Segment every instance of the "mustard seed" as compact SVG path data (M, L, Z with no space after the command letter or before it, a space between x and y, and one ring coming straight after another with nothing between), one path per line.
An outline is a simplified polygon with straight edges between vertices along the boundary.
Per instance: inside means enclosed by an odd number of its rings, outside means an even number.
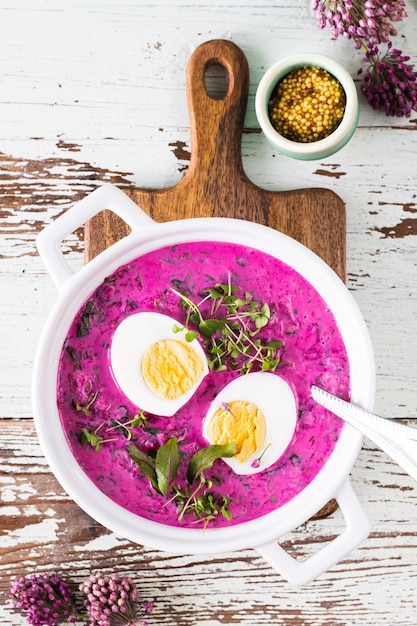
M345 111L346 97L342 86L339 81L326 70L308 66L292 70L279 81L272 94L268 107L270 120L275 129L283 136L293 141L305 143L314 142L324 138L331 134L339 125L342 120Z

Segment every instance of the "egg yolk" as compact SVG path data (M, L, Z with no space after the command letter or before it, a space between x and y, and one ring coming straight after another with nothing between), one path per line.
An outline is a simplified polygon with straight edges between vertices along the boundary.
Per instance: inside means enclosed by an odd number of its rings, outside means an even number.
M266 429L265 417L258 407L252 403L246 401L238 400L220 406L211 418L206 431L208 438L214 443L220 445L224 445L234 441L237 446L237 453L234 458L243 463L260 449L265 441Z
M152 391L161 398L172 400L180 397L190 390L204 374L204 363L192 346L183 342L172 339L167 339L158 342L149 347L142 360L142 371L145 382Z

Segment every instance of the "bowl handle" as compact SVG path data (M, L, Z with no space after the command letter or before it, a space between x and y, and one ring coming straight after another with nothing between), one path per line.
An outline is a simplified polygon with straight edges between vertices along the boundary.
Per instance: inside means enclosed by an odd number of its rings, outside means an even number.
M346 528L342 533L311 556L303 560L294 559L276 542L255 547L259 553L290 583L301 586L310 582L329 569L341 560L358 546L369 535L369 527L367 519L348 479L347 479L340 488L335 497L345 518Z
M132 231L129 237L140 228L143 233L143 228L156 223L142 210L122 191L117 187L109 183L106 183L88 195L65 212L41 231L36 240L37 249L44 263L56 286L61 289L63 285L73 274L62 252L61 247L62 240L73 232L87 221L104 210L110 210L126 222Z

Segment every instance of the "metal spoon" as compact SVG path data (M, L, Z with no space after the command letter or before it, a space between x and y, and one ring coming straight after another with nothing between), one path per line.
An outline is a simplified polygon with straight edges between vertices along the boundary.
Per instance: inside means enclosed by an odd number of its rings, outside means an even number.
M315 386L311 386L311 396L316 402L356 428L375 443L385 452L413 478L417 481L417 429L385 418L380 417L341 399Z

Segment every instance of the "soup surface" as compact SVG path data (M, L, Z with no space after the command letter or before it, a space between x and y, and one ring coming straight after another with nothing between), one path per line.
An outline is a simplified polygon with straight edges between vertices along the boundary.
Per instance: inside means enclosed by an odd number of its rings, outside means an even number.
M310 386L315 384L345 399L349 398L349 366L344 345L332 313L312 286L288 265L255 249L235 244L202 241L181 244L152 251L122 266L104 281L87 300L74 318L62 349L58 373L57 401L60 417L68 442L77 461L94 484L112 500L139 516L165 524L194 528L202 526L222 527L255 519L282 506L307 486L325 464L336 444L342 427L341 421L310 399ZM223 389L238 378L248 382L254 371L285 381L293 393L296 410L296 423L288 444L276 460L263 469L258 457L250 465L257 473L237 473L222 458L212 457L210 462L190 477L189 459L210 445L203 435L203 423L213 402ZM116 331L127 318L143 312L168 315L182 327L187 323L207 357L208 365L183 405L163 414L153 413L152 402L145 411L139 400L128 398L112 363L112 346ZM209 340L192 320L189 302L194 303L211 319L220 319L226 312L221 308L214 314L207 310L220 302L213 289L219 284L237 299L239 323L249 318L248 310L262 319L257 334L246 341L274 342L271 353L259 360L240 354L231 358L232 349L216 363L209 347ZM128 376L140 376L140 362L130 364L122 345L117 355ZM277 400L266 420L286 420ZM131 332L132 340L126 347L126 353L135 351L133 346L141 343L141 332ZM265 458L275 442L266 440ZM165 340L164 331L156 330L156 340ZM241 301L255 302L252 307Z

